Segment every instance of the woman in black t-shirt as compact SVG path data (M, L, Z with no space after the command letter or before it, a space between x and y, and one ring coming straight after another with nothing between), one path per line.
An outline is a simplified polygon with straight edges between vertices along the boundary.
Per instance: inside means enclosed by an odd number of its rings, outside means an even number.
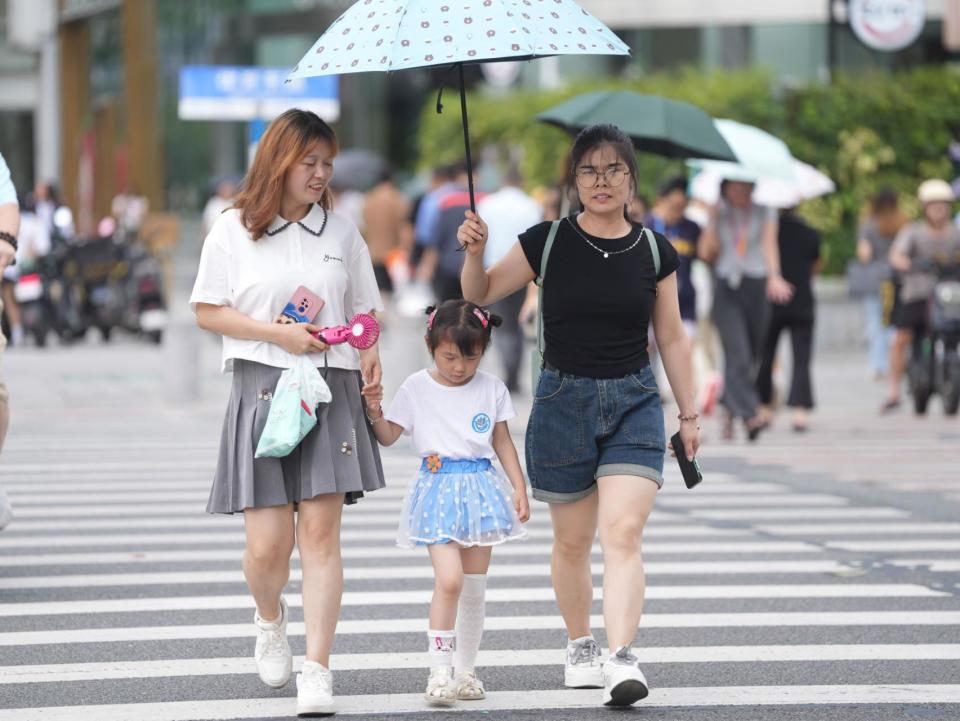
M526 440L526 460L534 497L549 503L554 531L552 575L556 597L569 634L565 675L566 686L604 688L603 704L626 706L648 695L647 684L631 651L642 611L644 583L641 549L642 532L662 480L665 432L659 394L647 354L647 328L652 319L663 362L680 409L680 434L691 459L699 447L689 344L680 317L676 275L678 256L665 236L654 234L661 262L659 272L645 231L627 217L626 207L636 191L637 168L631 139L613 125L596 125L582 131L574 142L570 161L583 211L560 221L543 280L545 365L536 389ZM457 235L467 252L461 280L465 298L485 306L524 287L538 275L551 222L528 228L508 254L486 273L481 262L488 229L482 219L469 212ZM601 670L599 648L591 635L589 622L592 594L590 553L598 527L604 558L604 616L611 656Z

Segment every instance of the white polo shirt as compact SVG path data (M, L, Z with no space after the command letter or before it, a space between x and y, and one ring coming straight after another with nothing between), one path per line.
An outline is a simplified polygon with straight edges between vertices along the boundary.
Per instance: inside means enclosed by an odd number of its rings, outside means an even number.
M228 210L219 216L205 239L196 280L190 299L191 308L195 313L197 303L229 306L256 320L273 322L296 290L301 284L326 301L315 323L321 326L344 325L355 313L377 311L383 309L366 243L354 224L343 216L315 205L305 218L280 230L288 221L278 216L269 226L268 232L277 232L254 242L241 222L239 209ZM290 368L296 358L278 345L262 341L246 340L223 336L223 373L231 372L233 358L245 359L280 368ZM334 345L327 354L310 354L317 367L324 366L324 355L330 367L359 371L359 353L347 344Z

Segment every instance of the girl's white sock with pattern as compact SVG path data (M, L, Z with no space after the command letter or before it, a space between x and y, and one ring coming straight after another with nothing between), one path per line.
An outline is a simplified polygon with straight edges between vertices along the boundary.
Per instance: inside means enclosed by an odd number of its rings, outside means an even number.
M455 630L428 630L428 653L430 666L431 670L438 668L445 668L452 671L453 663L454 651L457 645L456 640L457 635Z
M456 631L458 638L454 662L457 673L468 672L475 673L475 664L483 633L485 617L485 594L487 582L487 574L464 574L464 581L459 601L456 625Z

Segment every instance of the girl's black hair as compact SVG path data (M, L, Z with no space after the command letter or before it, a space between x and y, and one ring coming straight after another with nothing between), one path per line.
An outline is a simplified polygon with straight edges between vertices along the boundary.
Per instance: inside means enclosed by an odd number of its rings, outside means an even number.
M427 343L431 354L442 343L446 341L455 344L462 354L466 356L485 351L490 342L492 329L501 325L502 318L471 302L461 299L451 299L443 302L436 306L429 306L426 310L428 317L432 316L432 323L428 320ZM486 328L473 311L479 311L487 320Z
M635 148L630 137L614 124L602 123L589 126L580 131L576 137L570 152L570 177L573 189L578 191L576 180L576 170L585 156L597 148L608 144L617 154L622 162L627 166L630 176L625 182L631 183L635 193L639 179L639 174ZM624 217L630 222L629 205L624 206Z

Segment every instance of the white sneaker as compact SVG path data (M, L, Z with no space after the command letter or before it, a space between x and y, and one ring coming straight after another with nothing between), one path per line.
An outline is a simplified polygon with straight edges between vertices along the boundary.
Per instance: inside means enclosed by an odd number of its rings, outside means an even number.
M604 684L600 659L601 655L600 648L592 636L587 636L579 639L568 641L564 674L564 685L569 688L602 688Z
M288 683L292 672L292 653L286 637L286 629L288 618L288 608L285 600L280 598L281 616L278 622L270 623L266 622L255 612L255 623L257 630L257 638L255 650L255 659L259 676L264 683L274 688L282 688Z
M646 697L650 691L645 678L638 666L638 658L632 654L629 647L622 647L609 657L603 667L603 677L604 683L603 704L609 706L628 706Z
M333 715L335 711L332 686L332 675L330 671L319 663L305 660L301 671L296 680L297 690L297 717L316 717Z
M430 705L439 706L450 706L456 703L458 692L457 686L453 679L451 668L439 667L431 670L424 695L425 699Z

